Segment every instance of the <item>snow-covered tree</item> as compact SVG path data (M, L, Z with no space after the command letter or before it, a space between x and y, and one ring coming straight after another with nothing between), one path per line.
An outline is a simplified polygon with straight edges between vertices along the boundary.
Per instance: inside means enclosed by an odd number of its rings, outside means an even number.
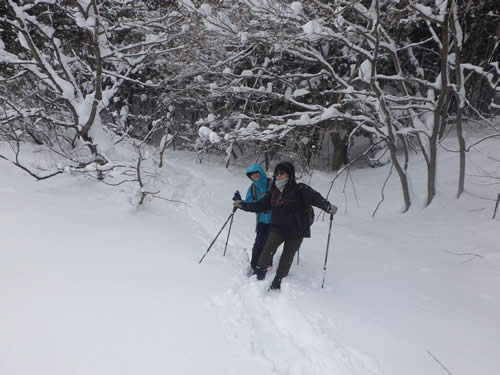
M303 142L310 151L318 134L329 134L337 150L344 151L342 143L353 139L354 134L366 134L375 142L381 139L385 147L378 151L377 161L388 155L400 178L406 209L411 205L407 178L410 148L421 152L428 165L428 205L435 194L435 187L438 144L450 119L456 119L456 125L463 155L465 146L461 131L461 117L466 111L469 116L485 116L480 107L491 108L498 85L498 68L490 58L481 60L483 66L465 62L460 58L464 51L461 46L466 38L461 27L472 8L460 13L457 1L431 1L417 4L412 2L386 0L325 2L321 1L296 2L258 0L232 1L228 7L191 6L212 33L218 33L229 56L206 83L211 89L208 99L213 103L221 103L212 107L214 112L204 120L219 137L206 138L226 148L229 156L236 142L286 147L289 143L299 145ZM466 68L487 86L490 93L488 103L473 101L462 76ZM488 50L489 57L495 55L495 47Z
M19 148L27 141L46 146L66 160L35 177L42 178L67 170L94 170L101 178L118 164L109 154L115 143L128 142L137 153L137 160L147 159L144 147L154 145L161 164L167 146L194 148L200 155L213 149L227 154L227 160L251 152L268 164L274 158L291 157L308 169L324 145L334 145L329 155L331 169L340 171L343 163L348 165L351 146L361 135L371 141L358 154L367 155L372 166L390 163L400 179L406 211L411 205L409 182L411 151L423 156L428 167L427 204L435 197L438 153L450 130L456 129L460 155L458 196L464 191L466 153L474 144L468 145L463 131L464 121L480 119L485 124L498 112L499 44L496 29L499 16L494 0L467 2L463 0L384 0L292 1L288 0L176 1L100 1L96 0L36 1L8 0L0 3L0 103L0 138L11 141L14 152L11 161L21 167ZM136 177L143 162L133 163Z
M38 177L42 177L65 170L94 170L101 179L105 171L115 168L109 154L114 141L101 117L102 111L111 106L122 85L127 84L137 87L159 88L160 77L148 76L143 73L149 62L164 56L181 47L175 44L174 34L180 30L181 13L167 7L158 12L147 2L102 1L98 0L46 1L21 1L7 0L2 6L0 25L3 31L0 46L0 78L5 84L0 92L1 108L0 119L3 139L14 141L19 146L21 141L29 141L46 146L66 160ZM114 131L125 133L128 125L125 121L116 125ZM126 111L124 107L121 112L123 120Z

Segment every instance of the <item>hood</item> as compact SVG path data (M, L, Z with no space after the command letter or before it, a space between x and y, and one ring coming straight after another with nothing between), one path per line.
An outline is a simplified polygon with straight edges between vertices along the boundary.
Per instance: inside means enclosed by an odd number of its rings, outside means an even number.
M276 172L279 170L283 170L287 172L289 177L289 180L288 185L292 186L296 184L295 173L295 169L292 163L288 162L279 162L281 163L277 164L274 170L274 178L276 181Z
M246 173L249 178L250 178L250 174L255 172L259 172L261 176L259 180L255 181L251 180L253 184L255 184L259 189L261 191L265 192L267 189L267 177L266 173L260 164L252 164L246 169Z

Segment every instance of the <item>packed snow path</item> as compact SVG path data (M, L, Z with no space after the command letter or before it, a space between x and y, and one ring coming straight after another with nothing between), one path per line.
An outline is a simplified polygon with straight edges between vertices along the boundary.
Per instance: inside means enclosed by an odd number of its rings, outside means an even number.
M0 373L9 375L42 374L122 375L127 374L273 374L440 375L444 371L431 354L455 374L497 375L500 370L499 318L500 255L498 248L498 221L490 220L489 204L469 197L457 202L440 198L431 208L398 215L398 203L385 202L376 220L369 216L380 195L370 187L386 178L383 169L356 172L359 209L353 197L334 192L333 201L342 208L335 219L325 290L320 288L328 225L327 220L314 223L313 237L303 243L299 267L295 263L280 292L266 292L273 274L261 283L245 275L253 237L254 215L237 211L226 257L222 257L226 231L200 266L197 261L230 213L232 192L249 187L241 168L227 170L211 163L195 164L190 154L169 153L161 192L168 198L185 201L189 206L156 200L138 210L131 207L125 192L68 175L38 184L6 163L1 163L0 268ZM329 176L315 172L312 185L323 194L327 190ZM397 185L387 194L397 197ZM370 186L360 183L368 179Z
M257 283L252 280L246 285L239 285L227 292L223 296L214 298L214 304L220 308L221 318L227 322L226 334L231 341L247 343L242 349L253 353L257 359L266 362L269 366L269 373L282 375L289 374L295 375L310 374L379 374L377 367L373 360L361 355L357 352L336 342L334 337L327 335L326 325L331 331L333 323L318 313L300 311L291 289L297 285L285 288L280 292L267 292L268 283Z

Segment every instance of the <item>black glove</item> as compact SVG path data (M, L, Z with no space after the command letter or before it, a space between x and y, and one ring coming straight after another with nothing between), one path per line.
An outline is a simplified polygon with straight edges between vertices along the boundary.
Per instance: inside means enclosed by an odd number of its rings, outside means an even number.
M232 200L235 201L241 201L242 199L239 191L236 191L233 196Z

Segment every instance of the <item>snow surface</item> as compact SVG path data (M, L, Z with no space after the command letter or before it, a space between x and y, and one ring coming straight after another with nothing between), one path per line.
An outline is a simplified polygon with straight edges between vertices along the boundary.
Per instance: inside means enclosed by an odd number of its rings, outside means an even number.
M500 217L491 221L492 209L500 187L472 176L480 171L469 170L467 193L460 201L454 199L458 154L442 154L438 197L429 208L423 209L425 167L415 160L411 165L414 206L408 214L400 215L401 203L397 179L392 177L385 193L386 199L373 220L370 216L380 197L380 188L390 167L354 170L343 194L344 179L338 182L330 199L341 208L334 219L325 290L320 288L329 220L319 219L312 227L313 238L305 240L300 253L300 265L294 265L280 292L266 292L272 275L262 282L245 277L254 234L255 215L238 211L235 216L226 257L222 257L226 230L201 265L198 261L230 213L233 190L246 191L249 181L244 172L246 164L224 169L219 162L205 158L201 165L193 154L172 151L165 156L163 196L191 205L154 200L138 210L130 206L126 192L78 177L64 175L39 183L0 159L1 227L0 246L0 375L44 374L51 375L197 374L364 375L443 375L445 371L432 355L454 374L496 375L500 373L500 302L497 294L500 283L500 260L499 239ZM468 154L469 162L481 164L485 171L498 175L499 150L488 140ZM315 171L310 185L325 195L332 175ZM0 145L0 152L7 153L7 148Z

